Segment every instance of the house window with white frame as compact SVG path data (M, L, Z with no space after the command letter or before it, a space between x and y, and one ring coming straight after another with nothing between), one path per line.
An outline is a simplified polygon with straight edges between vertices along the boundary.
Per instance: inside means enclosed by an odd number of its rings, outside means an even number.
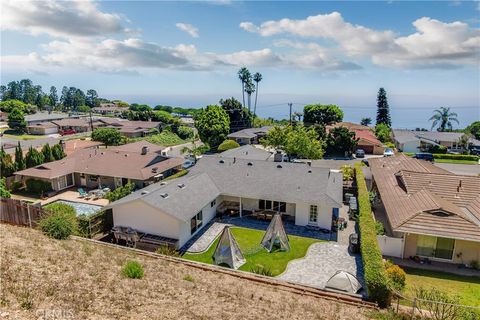
M314 224L318 223L317 222L318 216L318 206L316 205L310 205L309 218L309 223Z

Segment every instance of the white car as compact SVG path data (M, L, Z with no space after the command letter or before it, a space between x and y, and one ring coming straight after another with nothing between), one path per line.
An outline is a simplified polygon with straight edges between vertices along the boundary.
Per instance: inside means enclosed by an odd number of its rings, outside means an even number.
M383 156L385 157L394 156L394 153L393 149L389 148L386 148L384 151Z
M190 160L186 160L185 162L184 160L183 166L182 164L183 169L187 169L193 166L194 166L195 163L194 162Z

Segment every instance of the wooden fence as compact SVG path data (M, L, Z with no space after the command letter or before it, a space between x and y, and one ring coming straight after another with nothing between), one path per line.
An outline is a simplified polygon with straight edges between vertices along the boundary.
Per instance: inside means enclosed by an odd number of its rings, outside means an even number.
M39 207L29 204L26 202L21 200L6 198L0 198L1 205L0 208L0 221L3 222L18 225L32 227L36 227L39 221L43 216L47 214L45 210Z

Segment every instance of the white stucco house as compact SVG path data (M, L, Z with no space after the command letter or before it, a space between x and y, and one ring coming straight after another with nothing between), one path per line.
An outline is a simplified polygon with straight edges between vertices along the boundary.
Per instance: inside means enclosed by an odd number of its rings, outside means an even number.
M112 209L114 227L129 227L143 233L151 234L176 240L176 248L181 247L219 213L226 209L238 210L240 216L262 211L281 213L285 218L300 226L314 226L331 229L333 210L342 206L342 173L325 168L314 168L307 164L293 163L280 163L268 161L231 158L219 156L204 156L186 176L166 182L153 184L113 203L105 208Z

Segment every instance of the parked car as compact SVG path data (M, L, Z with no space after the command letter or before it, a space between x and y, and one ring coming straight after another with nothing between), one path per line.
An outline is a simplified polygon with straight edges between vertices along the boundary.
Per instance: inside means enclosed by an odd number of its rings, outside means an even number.
M64 136L65 135L69 135L76 134L76 131L73 129L66 129L61 131L60 130L60 135Z
M434 162L434 159L433 154L429 153L417 153L412 157L420 160L431 161L429 162Z
M182 169L187 169L191 167L195 164L192 160L185 160L182 166L184 168Z
M480 147L472 147L468 150L470 150L470 154L473 155L480 155Z
M349 237L349 244L348 251L351 253L359 253L360 251L359 235L356 233L352 233Z
M385 157L394 156L394 150L390 148L386 148L384 151L383 156Z
M364 158L365 156L365 151L362 149L357 149L355 153L356 158Z

